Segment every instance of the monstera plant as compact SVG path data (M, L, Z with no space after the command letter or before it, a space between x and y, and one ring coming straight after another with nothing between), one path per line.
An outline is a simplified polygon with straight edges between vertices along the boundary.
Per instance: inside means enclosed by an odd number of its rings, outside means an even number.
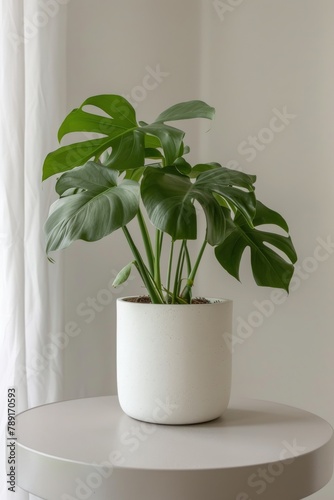
M293 273L296 253L288 232L288 226L283 217L257 199L254 186L257 177L239 171L228 169L216 162L191 164L186 160L189 147L184 143L185 132L168 123L197 118L213 119L215 110L202 101L182 102L166 109L151 123L137 121L135 110L126 99L118 95L99 95L86 99L80 107L71 111L60 126L58 137L60 141L66 134L83 133L82 141L63 146L47 155L43 168L43 179L60 174L55 186L59 199L52 205L45 227L47 242L47 253L67 247L76 240L96 241L118 230L122 232L132 252L133 260L121 270L115 280L115 287L127 279L134 265L137 269L153 304L191 304L194 281L205 251L211 246L218 261L227 272L238 279L241 259L246 248L250 248L251 269L257 285L281 288L287 290ZM133 219L137 220L143 245L136 241L128 226ZM206 223L205 232L198 231L197 213L199 208L204 212ZM191 243L198 238L200 242L195 253ZM259 227L270 224L273 231L263 230ZM162 257L167 255L167 261L163 266Z

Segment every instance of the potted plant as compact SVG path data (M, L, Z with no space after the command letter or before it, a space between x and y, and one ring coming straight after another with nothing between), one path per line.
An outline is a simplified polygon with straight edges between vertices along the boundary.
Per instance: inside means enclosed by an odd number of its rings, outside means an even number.
M288 289L297 257L283 217L260 202L255 195L255 176L226 168L215 162L191 164L186 159L189 148L184 141L185 132L167 123L187 119L202 118L212 120L215 110L202 101L190 101L177 104L162 112L153 123L137 122L135 110L127 100L118 95L98 95L86 99L81 106L68 114L59 129L59 142L67 133L85 132L85 140L61 147L46 156L43 168L43 179L61 173L54 187L60 198L52 205L45 227L47 253L67 247L75 240L96 241L117 230L121 230L134 258L121 269L113 285L120 285L129 277L132 267L136 268L147 290L147 298L125 298L117 300L117 373L119 398L123 410L131 416L145 421L178 424L201 422L220 416L227 406L230 392L231 353L223 334L231 331L232 302L224 299L192 299L192 292L197 272L207 247L213 248L217 260L226 271L238 279L241 258L246 247L250 247L252 273L258 285ZM138 222L143 252L130 231L128 225L134 218ZM206 222L204 235L197 232L197 208L203 209ZM265 223L278 227L279 233L258 228ZM200 238L199 250L195 256L191 243ZM99 134L91 138L87 139L87 133ZM94 113L86 109L94 106Z

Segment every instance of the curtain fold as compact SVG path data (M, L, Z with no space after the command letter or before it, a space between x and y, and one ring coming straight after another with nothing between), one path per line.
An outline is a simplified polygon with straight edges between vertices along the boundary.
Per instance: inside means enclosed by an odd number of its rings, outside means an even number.
M53 195L53 180L41 183L41 171L43 160L48 151L56 148L57 129L65 113L66 23L66 0L50 0L43 2L36 0L7 0L0 3L0 159L0 405L1 411L0 498L13 498L13 494L7 490L5 449L7 417L7 389L14 386L16 390L16 411L20 412L30 407L62 399L63 349L57 340L63 324L62 287L62 268L60 255L55 264L50 264L45 256L43 227ZM17 488L14 499L25 500L30 496Z

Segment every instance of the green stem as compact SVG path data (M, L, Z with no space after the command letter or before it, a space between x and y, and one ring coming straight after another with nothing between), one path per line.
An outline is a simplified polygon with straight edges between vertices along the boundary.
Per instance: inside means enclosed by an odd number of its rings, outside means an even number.
M168 261L167 280L167 289L166 302L168 302L169 298L170 291L171 275L173 259L174 251L174 241L172 238L171 243L171 245L169 257Z
M182 255L180 265L179 273L178 278L178 282L177 295L179 296L180 294L182 281L182 277L185 259L186 249L186 240L183 241L182 250Z
M152 245L150 236L143 216L141 211L139 208L137 215L139 226L144 244L145 249L147 257L149 269L151 274L153 275L154 273L154 257Z
M181 265L183 257L184 251L185 241L187 240L183 240L182 243L180 250L177 264L175 274L173 292L172 302L173 304L176 302L176 298L178 293L180 276Z
M207 240L205 239L202 245L197 258L195 262L194 266L191 272L188 277L188 280L194 281L195 277L201 261L203 255L207 244Z
M135 258L138 270L143 281L146 287L148 292L153 304L161 304L164 302L160 292L157 288L151 275L144 262L126 226L123 226L123 231L133 254Z
M207 244L207 240L205 239L201 247L193 268L188 276L186 284L183 290L182 289L181 297L184 298L191 298L191 290L194 284L195 277L197 273L201 260L205 250Z
M185 249L185 253L187 265L187 274L189 275L191 272L191 263L190 256L187 244L186 242Z
M160 262L161 250L162 246L163 234L160 230L156 229L155 244L155 249L154 270L154 280L158 289L161 290L161 281Z

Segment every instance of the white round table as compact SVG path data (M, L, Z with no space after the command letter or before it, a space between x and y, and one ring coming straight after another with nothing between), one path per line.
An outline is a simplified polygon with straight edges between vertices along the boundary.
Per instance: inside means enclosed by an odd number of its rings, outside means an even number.
M323 487L331 478L333 470L333 429L326 421L310 413L280 404L248 399L232 402L222 418L204 424L185 426L169 426L143 423L126 416L119 407L117 397L111 396L75 400L41 406L17 415L17 480L20 487L46 500L287 500L296 500L304 498ZM173 408L161 400L158 404L161 418Z

